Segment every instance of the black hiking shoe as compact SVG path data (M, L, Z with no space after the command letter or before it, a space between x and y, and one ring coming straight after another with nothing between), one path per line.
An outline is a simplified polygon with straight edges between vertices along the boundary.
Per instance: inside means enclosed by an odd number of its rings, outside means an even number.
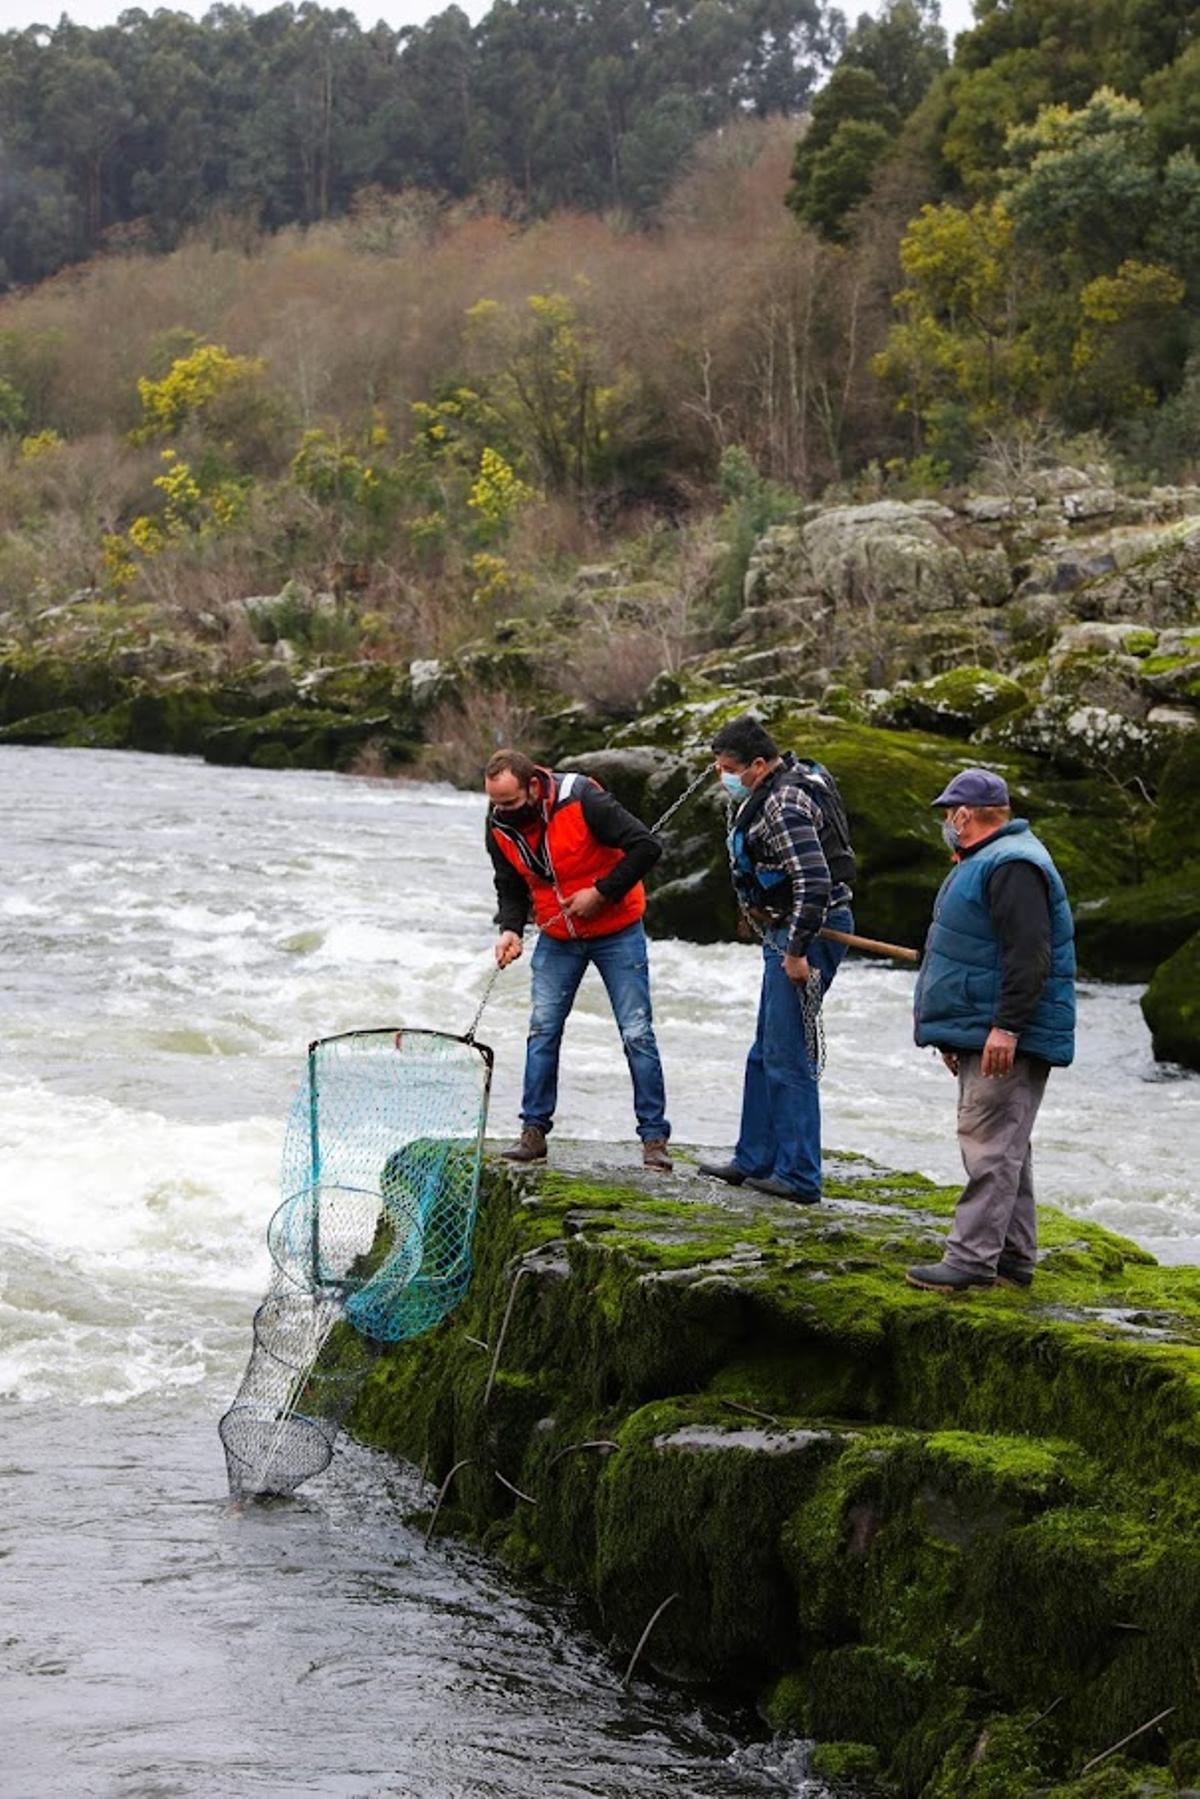
M1034 1269L1003 1252L998 1259L996 1277L998 1284L1027 1289L1031 1287L1034 1279Z
M812 1194L801 1191L774 1177L757 1178L747 1177L745 1184L756 1191L775 1197L786 1199L794 1203L804 1205L820 1204L821 1194Z
M747 1177L744 1172L733 1160L723 1163L700 1161L696 1167L700 1174L717 1179L733 1186L738 1186L744 1183Z
M944 1261L934 1265L915 1266L907 1270L906 1278L909 1284L924 1290L950 1295L965 1293L973 1289L991 1289L995 1284L995 1276L988 1274L975 1274L949 1266Z
M522 1129L519 1139L513 1144L501 1152L502 1158L517 1163L528 1164L544 1162L547 1156L547 1144L546 1133L538 1126L527 1126Z

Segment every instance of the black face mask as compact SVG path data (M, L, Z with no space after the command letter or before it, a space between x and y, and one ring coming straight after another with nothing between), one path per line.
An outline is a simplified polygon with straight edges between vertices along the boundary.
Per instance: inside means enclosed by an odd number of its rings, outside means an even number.
M528 800L513 807L494 807L494 815L498 823L508 826L519 828L534 822L540 815L540 806L535 802Z

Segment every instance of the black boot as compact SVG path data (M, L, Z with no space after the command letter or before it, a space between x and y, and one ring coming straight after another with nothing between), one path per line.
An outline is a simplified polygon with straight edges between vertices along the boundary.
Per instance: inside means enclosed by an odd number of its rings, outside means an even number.
M741 1185L747 1178L743 1170L731 1160L723 1163L702 1161L698 1163L698 1172L703 1175L720 1180L734 1186Z
M995 1285L995 1276L991 1274L974 1274L950 1266L943 1262L933 1265L918 1266L908 1269L906 1277L909 1284L929 1291L947 1294L961 1294L977 1288L990 1289Z

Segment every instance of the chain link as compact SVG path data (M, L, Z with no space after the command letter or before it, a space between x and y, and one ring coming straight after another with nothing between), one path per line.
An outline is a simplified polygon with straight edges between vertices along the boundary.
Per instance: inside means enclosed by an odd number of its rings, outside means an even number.
M475 1014L467 1031L464 1035L465 1042L472 1044L483 1013L490 999L497 981L503 970L500 964L496 963L487 980Z
M651 828L652 834L658 834L696 791L699 787L712 779L713 771L710 763L706 763L700 772L677 799L672 803Z

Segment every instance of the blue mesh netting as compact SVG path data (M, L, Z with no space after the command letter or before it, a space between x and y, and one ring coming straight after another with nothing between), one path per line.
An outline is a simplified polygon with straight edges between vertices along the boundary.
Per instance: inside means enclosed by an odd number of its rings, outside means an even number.
M254 1343L242 1386L219 1426L234 1495L287 1493L327 1466L338 1431L381 1345L417 1336L454 1309L467 1288L492 1059L487 1047L436 1032L379 1030L328 1038L311 1046L306 1074L293 1104L282 1155L283 1200L267 1228L273 1269L271 1289L254 1318Z

